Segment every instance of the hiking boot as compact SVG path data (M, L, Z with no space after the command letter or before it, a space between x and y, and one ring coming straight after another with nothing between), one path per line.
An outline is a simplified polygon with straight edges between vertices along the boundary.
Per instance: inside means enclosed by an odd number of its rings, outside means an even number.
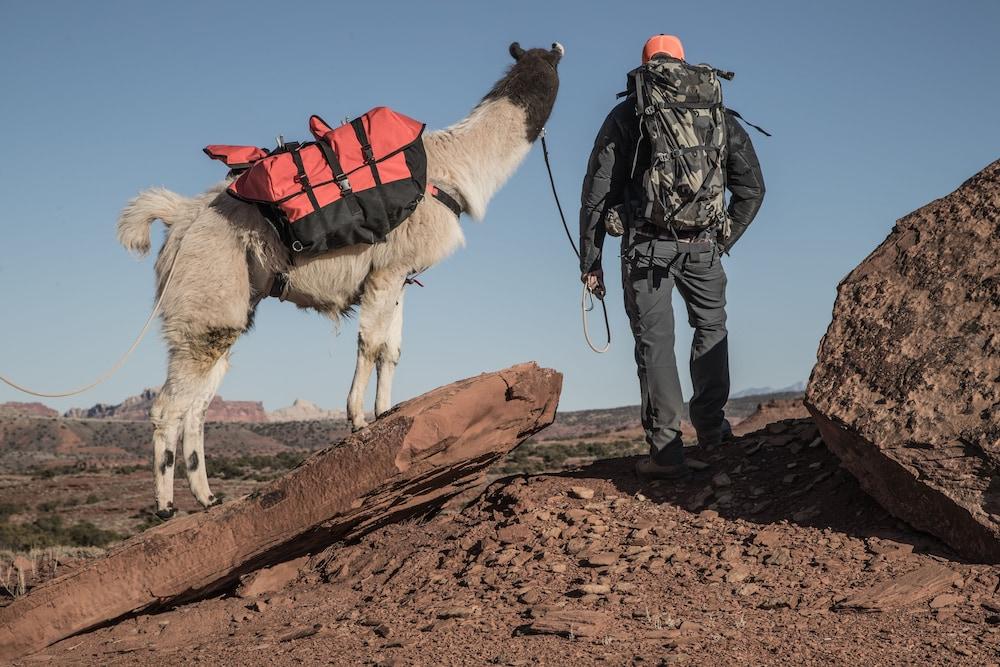
M638 462L635 466L636 474L640 479L651 480L680 480L690 476L691 472L690 468L684 463L669 465L659 464L651 457L645 457Z
M730 423L724 419L722 425L718 430L707 432L699 432L697 436L698 438L698 446L706 450L710 451L719 447L726 443L732 441L734 437Z

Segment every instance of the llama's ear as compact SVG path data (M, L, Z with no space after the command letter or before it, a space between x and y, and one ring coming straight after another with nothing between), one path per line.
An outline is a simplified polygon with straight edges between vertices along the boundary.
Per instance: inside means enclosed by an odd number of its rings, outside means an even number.
M518 42L513 42L509 48L509 52L512 57L516 60L518 60L525 54L525 50L520 46Z

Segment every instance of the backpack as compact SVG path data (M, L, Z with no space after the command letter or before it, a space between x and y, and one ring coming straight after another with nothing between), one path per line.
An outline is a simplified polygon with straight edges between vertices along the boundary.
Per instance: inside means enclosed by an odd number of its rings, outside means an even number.
M412 213L427 189L426 156L422 140L423 124L385 107L378 107L335 129L314 114L308 123L316 141L283 143L271 151L249 146L212 145L205 148L206 154L225 163L237 177L227 188L227 193L240 200L256 204L289 249L296 255L313 256L350 245L379 243Z
M658 57L629 73L628 92L636 95L636 111L640 118L640 137L647 136L650 146L650 162L642 176L642 207L638 212L641 218L657 226L678 231L702 230L717 227L724 238L729 234L729 223L725 206L725 171L727 144L725 113L719 77L731 79L732 73L719 71L707 65L692 65L676 58ZM633 178L636 167L633 163Z

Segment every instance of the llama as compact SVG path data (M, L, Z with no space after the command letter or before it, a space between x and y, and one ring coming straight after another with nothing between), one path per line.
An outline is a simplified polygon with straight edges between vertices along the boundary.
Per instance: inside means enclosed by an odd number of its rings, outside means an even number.
M173 516L174 460L180 440L190 489L202 507L218 504L208 485L204 454L204 423L206 410L228 369L231 346L251 327L257 304L271 293L278 275L287 276L281 297L301 308L315 310L335 320L357 307L360 311L356 369L347 402L348 418L354 430L365 428L364 395L373 370L377 372L375 416L390 410L393 375L400 356L405 278L436 264L464 244L463 232L453 211L432 197L423 198L410 217L391 232L382 244L349 246L314 258L289 260L286 248L257 208L226 195L224 182L191 199L160 188L143 191L124 208L118 223L118 239L126 249L142 256L150 251L151 224L158 218L169 230L155 265L164 337L168 346L168 376L152 408L156 513L162 520ZM488 202L526 156L552 111L558 88L557 66L565 50L556 42L551 49L522 49L516 42L509 47L515 62L466 118L449 128L424 135L428 180L454 196L464 211L477 220L484 216ZM163 288L172 271L168 290Z

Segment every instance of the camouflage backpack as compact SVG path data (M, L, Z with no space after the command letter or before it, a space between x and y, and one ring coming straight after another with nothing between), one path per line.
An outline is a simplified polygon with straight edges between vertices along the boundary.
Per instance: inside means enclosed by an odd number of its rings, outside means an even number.
M648 138L651 150L650 163L642 178L644 193L640 217L655 225L676 230L692 231L717 227L723 239L730 233L725 203L726 128L719 77L731 79L732 73L719 71L707 65L691 65L675 58L658 57L629 73L629 92L635 92L641 135Z

